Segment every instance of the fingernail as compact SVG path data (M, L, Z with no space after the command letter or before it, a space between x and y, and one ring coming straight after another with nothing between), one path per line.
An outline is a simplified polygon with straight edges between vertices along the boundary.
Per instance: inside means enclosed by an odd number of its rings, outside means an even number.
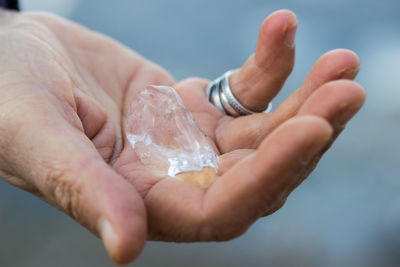
M295 39L297 28L297 22L296 22L292 24L289 24L286 31L285 42L286 46L293 48L295 45Z
M103 241L105 247L110 256L113 257L115 248L117 245L118 241L118 237L111 224L107 219L101 219L101 237Z

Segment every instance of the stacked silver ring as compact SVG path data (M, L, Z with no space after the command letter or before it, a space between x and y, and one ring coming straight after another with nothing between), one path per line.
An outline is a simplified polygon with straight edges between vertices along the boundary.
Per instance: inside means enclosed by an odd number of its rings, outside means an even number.
M208 101L215 105L219 109L227 115L235 117L248 115L256 113L270 112L272 108L272 103L270 102L265 110L261 112L257 112L250 110L242 105L236 98L233 94L229 84L229 78L233 71L232 70L225 73L221 76L215 80L211 82L207 89L207 97Z

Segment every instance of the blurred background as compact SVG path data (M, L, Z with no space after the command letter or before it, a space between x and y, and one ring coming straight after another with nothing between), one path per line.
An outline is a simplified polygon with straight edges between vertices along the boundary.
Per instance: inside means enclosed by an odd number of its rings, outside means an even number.
M277 9L288 8L297 14L299 22L297 38L296 65L282 92L273 103L277 104L299 87L308 71L321 54L335 48L348 48L357 52L361 59L361 71L357 80L367 88L368 96L366 104L322 161L314 173L291 195L283 208L271 216L260 220L241 237L229 242L217 243L184 244L148 242L142 254L133 266L315 266L321 267L342 266L400 266L400 78L400 0L337 0L333 1L309 0L298 1L292 0L121 0L117 1L97 0L24 0L21 7L25 10L43 10L61 15L114 38L169 70L177 80L194 75L212 79L229 69L239 67L254 50L259 26L266 16ZM100 241L68 217L31 195L0 181L0 266L114 266L106 254Z

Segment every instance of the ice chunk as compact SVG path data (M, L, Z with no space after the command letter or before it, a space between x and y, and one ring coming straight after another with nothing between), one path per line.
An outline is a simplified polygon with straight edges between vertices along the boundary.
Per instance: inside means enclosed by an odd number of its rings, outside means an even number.
M210 142L196 124L189 110L187 109L182 100L173 88L166 86L147 86L145 90L139 91L133 98L127 118L127 137L134 150L144 165L153 173L158 176L169 176L183 179L188 175L177 175L187 172L199 172L208 166L217 172L218 166L218 158Z

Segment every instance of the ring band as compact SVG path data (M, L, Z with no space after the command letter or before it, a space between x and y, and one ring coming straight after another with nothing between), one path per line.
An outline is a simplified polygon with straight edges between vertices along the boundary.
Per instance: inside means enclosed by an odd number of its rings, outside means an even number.
M230 70L209 84L207 91L207 99L219 109L227 115L235 117L248 115L256 113L270 112L272 108L272 103L270 102L265 110L260 112L256 112L249 109L243 106L237 99L233 94L229 84L229 78L233 71Z

